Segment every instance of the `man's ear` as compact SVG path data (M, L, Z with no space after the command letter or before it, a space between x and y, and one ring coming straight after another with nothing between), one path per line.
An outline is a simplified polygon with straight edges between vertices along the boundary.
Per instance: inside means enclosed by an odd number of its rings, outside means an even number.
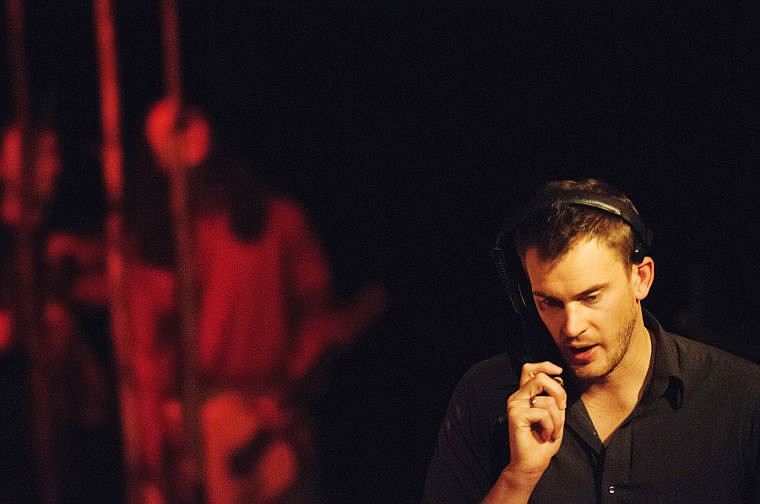
M640 301L647 297L654 279L654 261L651 257L647 256L640 263L631 265L631 278L636 299Z

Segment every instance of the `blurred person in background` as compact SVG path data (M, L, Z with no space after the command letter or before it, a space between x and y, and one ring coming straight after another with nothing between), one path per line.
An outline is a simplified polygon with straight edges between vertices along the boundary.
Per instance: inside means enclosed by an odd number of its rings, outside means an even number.
M61 226L54 203L59 195L59 182L63 169L62 149L57 129L48 121L29 131L25 140L19 125L12 124L3 131L0 176L1 193L0 208L2 242L0 262L0 353L2 360L2 386L9 391L1 395L11 402L2 408L9 417L3 421L10 439L3 446L18 447L20 458L9 457L17 467L23 467L33 444L40 440L27 437L35 422L29 415L38 415L47 410L53 462L59 469L61 502L77 502L98 499L99 491L113 491L111 484L118 476L109 479L105 471L117 472L117 468L104 463L108 453L118 451L108 447L114 440L110 431L113 394L106 363L93 347L93 339L108 340L108 334L89 335L83 325L83 305L105 305L102 290L102 249L99 239L81 236ZM39 322L38 332L21 326L16 310L21 309L20 282L31 282L35 316ZM33 272L21 273L17 264L19 236L23 225L32 238ZM40 370L45 390L31 388L28 374L32 366ZM31 165L28 195L22 195L23 164L26 160ZM10 482L5 488L14 488L31 479L27 477ZM94 475L99 476L102 484L96 488L89 484ZM13 494L6 497L13 501L21 496ZM33 400L32 393L41 394ZM23 435L13 429L22 429Z
M157 102L146 116L145 131L154 169L146 169L142 189L133 191L143 201L134 205L133 227L140 274L135 276L132 319L136 325L136 377L145 391L143 405L153 413L164 412L161 416L141 414L151 425L145 425L146 461L157 482L169 468L166 463L179 437L179 407L177 402L179 338L173 298L176 268L166 193L170 190L165 172L177 164L188 170L197 273L197 295L199 311L197 369L205 396L200 415L203 441L206 494L209 504L237 503L318 502L317 457L308 412L308 400L323 391L324 366L335 352L346 348L385 310L385 290L370 284L347 303L336 301L328 261L300 205L264 186L250 167L223 157L214 146L209 120L198 109L181 109L171 98Z

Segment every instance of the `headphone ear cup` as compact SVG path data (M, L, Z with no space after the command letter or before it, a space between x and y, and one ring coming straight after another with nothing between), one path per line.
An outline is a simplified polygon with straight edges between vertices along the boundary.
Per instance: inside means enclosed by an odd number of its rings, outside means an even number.
M518 369L526 362L536 362L544 360L549 360L553 362L561 362L561 358L548 331L541 321L535 306L533 299L532 289L528 278L516 253L505 254L502 248L498 246L492 250L492 256L512 307L516 323L520 330L507 338L507 350L513 365Z
M517 299L517 303L520 308L517 312L522 315L528 313L533 312L535 307L533 299L532 289L528 278L524 271L520 267L520 270L515 272L514 295Z
M532 298L532 293L529 281L516 257L511 259L506 256L502 248L497 246L492 252L492 257L496 266L497 271L505 289L514 312L518 315L522 315L529 311L533 305Z

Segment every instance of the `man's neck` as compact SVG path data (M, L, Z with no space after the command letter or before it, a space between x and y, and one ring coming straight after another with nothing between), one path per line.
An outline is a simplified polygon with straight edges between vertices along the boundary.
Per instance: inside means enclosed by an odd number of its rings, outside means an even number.
M641 398L649 380L653 350L653 341L642 321L632 337L630 345L623 360L613 372L601 379L590 382L580 384L582 399L603 442L607 440L617 428L630 414Z

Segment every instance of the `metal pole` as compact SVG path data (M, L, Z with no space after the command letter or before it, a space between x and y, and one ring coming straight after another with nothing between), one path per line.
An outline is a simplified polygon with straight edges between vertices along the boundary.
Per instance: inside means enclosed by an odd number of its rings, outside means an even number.
M24 31L25 25L23 0L7 0L8 56L15 111L15 125L19 128L21 140L19 155L21 169L18 179L9 184L10 194L6 194L6 198L16 198L20 209L16 226L16 259L17 303L14 315L14 327L28 354L32 392L33 434L33 447L36 460L40 499L45 504L56 504L59 500L59 478L55 444L49 382L43 364L44 350L41 338L40 320L35 239L42 209L33 197L32 188L34 173L32 143L30 139L30 97L27 64L24 47Z
M136 416L134 384L132 375L133 361L130 351L130 341L123 247L123 152L121 140L120 100L115 30L111 0L94 0L94 17L100 85L100 93L102 140L102 160L103 176L108 206L105 225L107 254L106 265L110 302L111 327L118 375L119 398L126 482L126 499L129 504L139 504L138 486L140 459L140 435L139 422Z
M199 420L199 413L201 402L201 390L196 368L198 348L198 294L196 266L194 254L193 222L189 206L188 167L183 165L174 134L170 138L176 144L172 146L172 164L169 168L170 184L170 202L173 218L176 247L176 305L181 333L183 366L182 387L182 398L184 445L184 456L190 467L189 481L179 481L179 497L186 502L202 501L203 489L203 456ZM165 82L168 98L176 100L178 113L182 113L182 85L178 12L175 0L161 0Z

